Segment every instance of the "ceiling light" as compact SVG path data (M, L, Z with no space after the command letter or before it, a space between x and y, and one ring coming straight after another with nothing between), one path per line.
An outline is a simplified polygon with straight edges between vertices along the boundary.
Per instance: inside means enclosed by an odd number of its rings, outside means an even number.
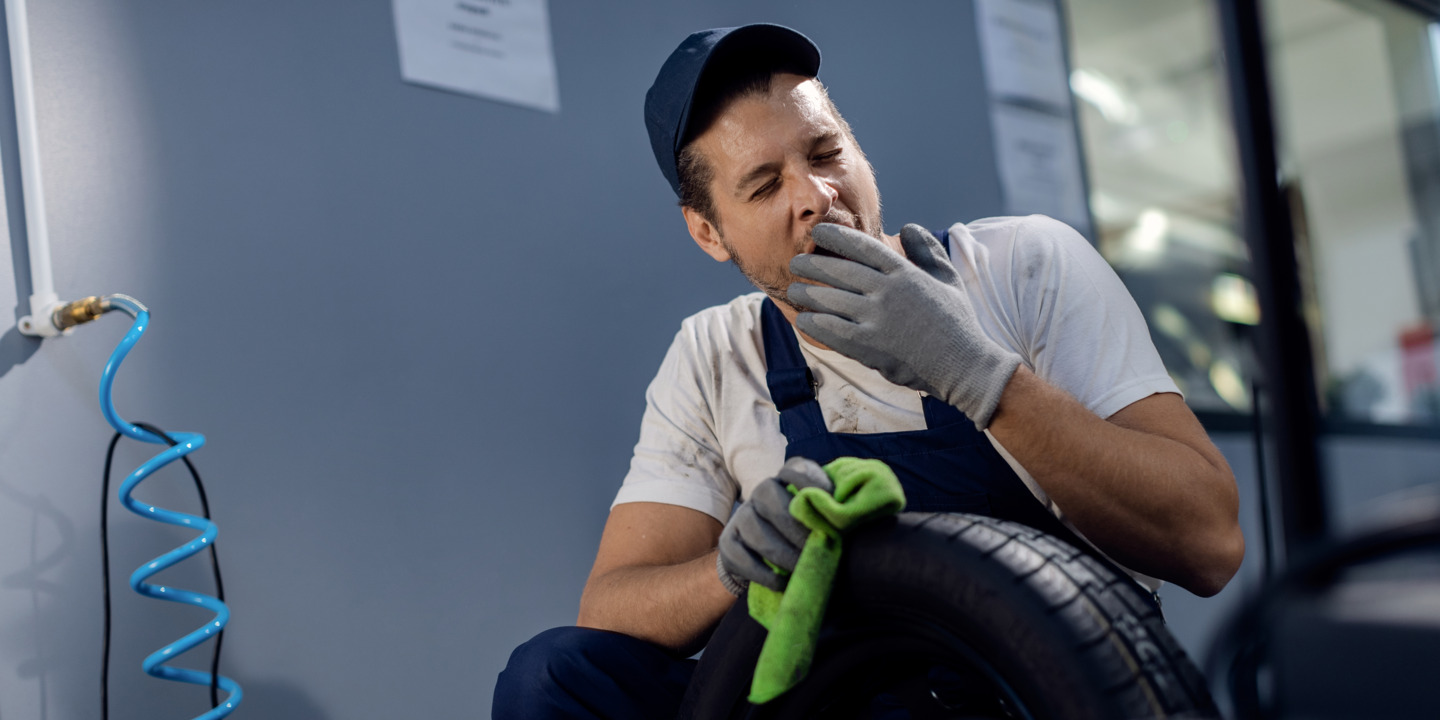
M1135 105L1128 100L1115 82L1097 71L1080 68L1073 71L1070 78L1070 87L1075 95L1094 106L1108 122L1123 124L1133 124L1137 122L1139 113Z

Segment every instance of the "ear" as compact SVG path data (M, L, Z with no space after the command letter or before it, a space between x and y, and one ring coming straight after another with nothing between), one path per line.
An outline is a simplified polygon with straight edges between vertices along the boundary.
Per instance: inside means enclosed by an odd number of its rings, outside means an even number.
M699 247L707 254L717 261L722 262L730 261L731 257L721 240L721 236L717 227L694 209L689 207L682 207L682 212L690 234Z

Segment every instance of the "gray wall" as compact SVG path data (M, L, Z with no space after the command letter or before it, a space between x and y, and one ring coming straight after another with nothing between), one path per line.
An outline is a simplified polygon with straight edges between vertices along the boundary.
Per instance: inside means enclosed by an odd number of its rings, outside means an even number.
M550 3L563 113L551 115L401 83L389 1L195 2L172 0L48 0L29 3L57 288L66 297L126 291L153 307L153 326L120 373L116 404L128 418L207 434L211 443L193 457L207 479L234 620L225 642L227 668L247 689L243 718L485 717L494 678L512 647L542 628L571 622L611 497L626 469L648 382L682 317L747 289L739 275L696 251L651 156L641 120L642 95L670 48L695 28L767 20L803 27L825 49L824 75L878 169L892 231L904 220L937 225L999 211L969 3L765 2ZM101 615L98 544L99 477L108 430L94 400L100 370L127 323L113 315L66 338L39 342L6 330L0 348L0 720L95 718ZM184 533L135 518L111 501L116 627L112 694L115 717L193 717L206 691L146 678L139 658L205 621L205 613L136 597L124 584L131 568L186 539ZM29 290L11 113L1 111L13 238L0 289L22 315ZM138 495L163 507L195 508L188 478L173 470L150 481ZM161 577L177 585L207 589L206 563L197 559ZM126 443L119 468L135 467L155 449Z
M194 459L206 475L234 619L226 640L226 670L247 689L242 718L486 717L493 680L511 648L542 628L571 622L601 528L636 435L644 388L683 316L749 288L732 269L711 262L693 247L648 148L641 121L642 95L667 52L691 29L766 20L807 31L825 50L824 77L878 170L891 230L908 221L937 226L1001 211L970 3L759 2L550 3L563 113L551 115L401 83L389 1L276 3L137 0L48 0L30 5L57 290L65 297L126 291L153 307L154 324L121 372L115 395L122 415L211 438ZM95 718L100 638L99 477L108 430L94 400L100 370L127 323L111 315L67 338L38 342L9 329L0 336L0 720ZM114 717L192 717L204 706L205 690L150 679L137 669L141 657L205 621L205 613L138 598L125 585L130 570L188 537L131 516L110 499L116 623L111 695ZM0 79L0 142L12 240L0 291L22 316L30 292L8 82ZM1194 654L1202 654L1217 617L1259 578L1255 558L1218 601L1165 592L1173 629ZM1257 538L1250 443L1240 435L1218 437L1243 484L1247 530ZM150 480L138 495L161 506L195 511L189 479L173 470ZM195 559L161 577L179 587L210 588L205 562ZM155 448L123 444L116 481Z

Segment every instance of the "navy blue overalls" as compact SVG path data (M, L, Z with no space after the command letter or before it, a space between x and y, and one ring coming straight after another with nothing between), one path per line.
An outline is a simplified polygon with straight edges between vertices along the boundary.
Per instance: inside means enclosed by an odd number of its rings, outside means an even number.
M761 312L768 389L780 416L780 428L787 441L786 458L802 456L823 464L842 456L882 459L894 470L906 493L906 511L974 513L1020 522L1056 536L1081 549L1091 549L1039 502L989 441L960 410L927 395L921 398L927 429L873 434L832 433L826 428L813 377L800 350L796 333L772 299L765 299ZM673 717L693 671L693 661L668 660L661 650L628 636L578 628L556 628L517 649L496 691L496 717L519 718L594 717L583 713L587 707L602 717ZM756 654L764 632L744 613L741 601L719 626L704 657ZM715 687L695 688L684 698L684 718L695 708L729 707L735 678L727 667ZM533 694L523 699L512 692L503 699L504 686L531 682L519 678L540 675L556 685L542 699L552 709L542 713L500 704L543 702ZM541 666L536 658L560 645L573 654L574 643L584 643L583 662L592 665L610 664L603 675L581 674L575 659L557 670L553 657ZM718 642L752 646L753 652L716 652ZM948 232L938 236L948 249ZM545 649L530 647L544 638Z

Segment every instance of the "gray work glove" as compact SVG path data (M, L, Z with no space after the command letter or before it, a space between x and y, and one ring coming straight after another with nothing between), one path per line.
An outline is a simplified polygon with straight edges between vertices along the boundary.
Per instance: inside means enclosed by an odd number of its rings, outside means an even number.
M811 234L817 245L844 257L801 254L791 260L790 269L797 276L832 286L827 288L799 282L788 286L789 301L811 311L798 314L796 326L815 340L879 372L889 381L928 393L960 409L980 429L987 427L1006 385L1020 363L1019 356L1001 347L983 332L957 272L939 242L920 225L904 226L900 235L904 258L881 242L857 230L833 224L819 224Z
M777 475L761 483L735 513L721 533L717 561L717 572L722 583L733 595L740 596L752 580L776 591L783 591L789 578L766 565L766 560L789 573L793 570L811 530L790 514L789 506L793 496L786 486L792 485L797 489L817 487L833 494L834 486L824 469L812 460L795 457L788 459Z

